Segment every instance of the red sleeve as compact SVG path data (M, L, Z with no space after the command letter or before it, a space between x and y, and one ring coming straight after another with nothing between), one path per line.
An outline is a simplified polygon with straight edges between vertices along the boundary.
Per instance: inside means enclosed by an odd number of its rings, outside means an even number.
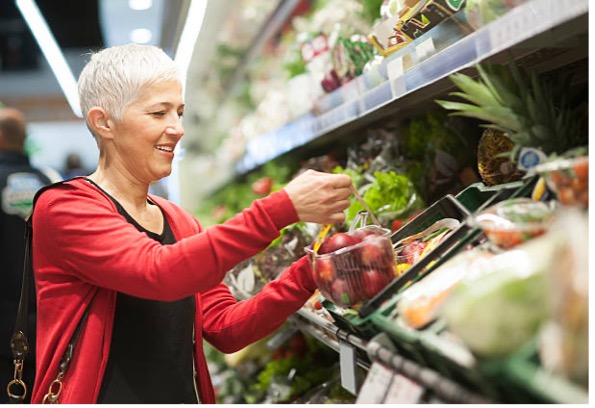
M37 276L47 279L63 279L60 275L71 274L85 282L139 297L168 301L174 300L211 289L221 282L226 272L238 263L265 249L279 234L279 230L285 226L297 221L297 215L289 197L283 190L255 202L250 207L227 222L200 232L196 222L192 227L193 235L180 239L180 231L189 230L188 224L192 224L194 217L173 216L174 211L168 211L167 216L179 242L172 245L161 245L138 230L117 213L111 201L92 189L64 186L46 191L40 196L36 204L33 221L34 241L34 262ZM42 291L44 282L39 282Z
M256 295L248 300L237 302L228 289L223 283L202 295L203 311L203 335L206 340L222 352L229 353L239 350L251 343L264 337L280 326L289 316L299 310L317 288L312 275L309 259L305 256L293 264L275 280L269 283Z

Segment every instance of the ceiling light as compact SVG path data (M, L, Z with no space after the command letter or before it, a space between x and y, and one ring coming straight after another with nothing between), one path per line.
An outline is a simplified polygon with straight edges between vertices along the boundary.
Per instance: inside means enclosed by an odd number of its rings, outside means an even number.
M146 10L152 7L153 2L151 1L153 0L129 0L128 4L131 9L136 10Z
M139 28L131 31L130 30L129 37L130 41L140 44L145 44L150 42L152 38L152 34L151 30L144 28Z
M77 117L82 118L79 102L76 80L63 54L58 46L54 37L41 13L34 0L16 0L16 4L32 33L55 76L72 110Z
M191 0L186 18L175 53L174 60L178 65L184 79L186 77L187 72L198 36L201 29L206 11L208 0ZM170 175L167 179L168 193L168 199L173 202L179 204L180 200L179 171L180 149L180 143L176 147L176 157L172 164L172 170Z
M191 0L186 18L175 53L174 59L179 66L185 78L187 71L198 36L203 23L207 5L207 0Z

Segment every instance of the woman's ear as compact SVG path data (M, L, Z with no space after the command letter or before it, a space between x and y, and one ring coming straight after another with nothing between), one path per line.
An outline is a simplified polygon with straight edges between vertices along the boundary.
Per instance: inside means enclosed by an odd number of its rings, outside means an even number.
M90 109L88 113L88 117L89 123L96 133L103 138L109 139L113 138L113 122L103 108L95 107Z

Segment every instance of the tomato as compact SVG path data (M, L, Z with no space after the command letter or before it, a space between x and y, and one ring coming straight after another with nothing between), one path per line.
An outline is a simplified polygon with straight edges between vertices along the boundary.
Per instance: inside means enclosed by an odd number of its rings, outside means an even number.
M396 219L392 222L391 227L392 232L396 232L397 231L402 227L403 227L404 223L403 221L399 219Z

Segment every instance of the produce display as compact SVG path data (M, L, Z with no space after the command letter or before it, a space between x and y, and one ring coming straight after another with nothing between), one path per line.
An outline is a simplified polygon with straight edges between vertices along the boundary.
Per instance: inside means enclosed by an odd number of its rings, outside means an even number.
M248 295L252 295L259 292L265 284L275 279L288 267L295 261L306 254L304 248L312 238L311 234L303 223L297 223L282 230L280 237L276 240L266 249L252 258L242 262L235 267L226 275L225 282L237 289L243 294Z
M482 211L469 220L470 225L476 226L482 229L490 241L502 248L510 248L546 232L553 222L555 209L554 202L547 203L541 202L536 202L526 198L518 198L504 201Z
M582 112L579 105L573 102L567 95L571 76L564 74L540 78L537 73L527 74L513 60L508 67L489 65L477 65L478 80L459 72L449 77L461 91L450 93L466 102L440 100L436 102L445 109L453 111L453 114L479 119L488 123L488 127L504 132L515 144L508 156L513 160L517 159L516 155L523 146L541 150L545 155L562 154L571 149L587 145L587 134L582 127Z
M445 218L436 222L434 225L418 234L411 236L405 238L394 245L394 251L398 269L400 273L404 272L421 258L429 253L448 236L449 233L460 225L459 221L455 219L449 219Z
M321 293L329 300L341 307L351 307L372 298L397 276L398 272L389 235L390 231L372 225L357 229L349 233L337 233L325 239L319 249L315 251L311 248L305 248L312 260L314 277Z
M548 188L554 192L562 205L578 205L587 208L589 191L588 188L588 179L589 165L588 156L581 156L574 158L561 158L541 164L532 169L536 173L544 177Z
M574 387L588 394L588 114L586 93L577 92L576 80L565 69L535 70L529 57L501 65L482 63L474 76L469 69L450 76L457 90L428 107L416 101L405 109L389 113L370 126L365 93L390 74L382 60L395 52L392 61L402 57L404 72L418 63L413 52L428 32L442 32L454 25L464 32L483 27L526 0L373 0L319 0L300 1L278 34L264 45L263 56L246 71L247 85L233 89L238 98L222 104L203 117L214 123L207 133L230 134L233 142L221 144L239 156L247 142L296 119L294 134L318 133L338 104L350 102L350 93L364 89L353 125L332 134L334 139L308 142L295 152L304 161L292 163L294 152L234 179L200 209L212 217L198 217L216 224L284 185L301 167L347 174L380 225L354 227L358 216L366 208L354 196L344 224L333 225L319 249L311 246L318 226L300 224L287 228L269 248L230 271L225 280L239 297L251 297L296 259L308 255L318 290L302 309L317 318L310 321L335 335L338 349L352 337L370 340L383 330L390 335L382 340L398 357L404 356L498 402L522 400L552 402L552 395ZM266 351L261 343L249 371L231 358L233 369L246 370L247 380L242 384L226 379L220 389L229 403L354 403L337 381L337 355L309 358L286 346ZM455 215L427 211L448 196L469 210L453 224L414 234ZM468 202L453 196L475 182L482 185L481 193ZM524 365L533 369L526 384L510 373ZM451 237L458 240L449 250L424 258ZM544 381L561 381L561 388L540 394ZM383 325L375 325L375 319L388 303L392 307ZM218 51L229 57L234 54L233 41ZM311 115L320 120L302 127L300 119ZM212 80L206 88L223 88L224 80ZM311 151L318 154L332 143L326 155L305 159ZM360 312L370 305L379 307L368 316ZM469 215L488 198L494 202ZM538 179L531 200L526 191ZM430 395L432 385L424 384L426 395Z
M547 277L548 291L551 295L548 299L550 314L550 318L543 328L539 340L540 348L539 353L542 364L549 371L567 378L583 387L588 388L589 362L589 315L588 282L589 276L588 259L589 233L587 214L576 209L566 209L550 230L550 236L555 242Z
M550 248L547 242L536 238L508 251L494 256L479 273L468 275L453 289L440 312L447 323L448 329L460 337L470 350L480 356L493 358L508 355L533 338L548 317L547 306L546 273L549 261L544 255Z
M409 176L409 165L398 165L405 160L399 149L399 141L396 135L385 129L378 129L371 132L365 142L347 147L347 158L346 163L335 167L332 172L346 174L351 177L354 185L370 209L374 213L382 227L397 230L393 226L396 220L401 225L424 208L424 200L419 193L414 178ZM349 227L364 208L360 201L353 197L349 208L346 213L346 223Z
M461 253L451 259L420 281L410 286L402 295L397 305L397 318L399 322L413 328L420 328L428 324L437 318L439 309L450 292L465 276L479 273L491 263L493 254L488 249L476 248Z
M483 133L478 145L477 158L477 164L479 173L483 182L487 185L496 185L516 181L522 179L523 173L515 165L511 158L506 156L511 154L515 146L514 142L503 132L492 129L486 129Z

